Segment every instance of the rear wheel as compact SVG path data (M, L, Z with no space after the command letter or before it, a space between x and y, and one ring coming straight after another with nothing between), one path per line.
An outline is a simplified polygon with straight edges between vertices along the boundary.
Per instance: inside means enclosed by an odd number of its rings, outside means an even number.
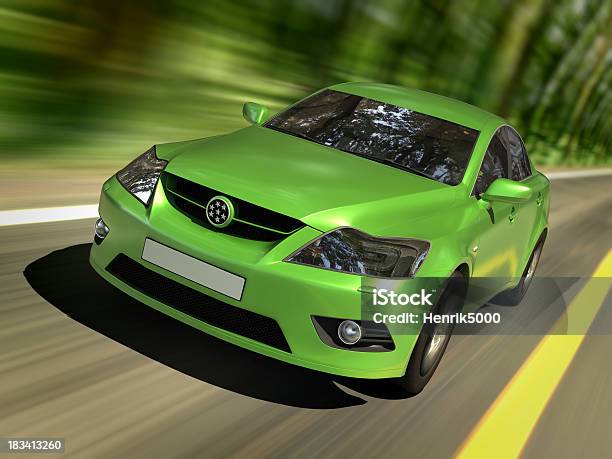
M455 324L441 323L437 324L426 324L421 331L411 355L404 377L392 380L394 384L399 386L407 395L414 395L420 393L433 375L448 345ZM467 279L457 270L449 279L440 298L436 304L432 312L437 315L444 315L462 311L467 288Z
M544 242L541 239L536 245L531 255L517 286L511 289L501 293L494 298L491 302L502 305L513 306L520 304L533 280L542 251Z

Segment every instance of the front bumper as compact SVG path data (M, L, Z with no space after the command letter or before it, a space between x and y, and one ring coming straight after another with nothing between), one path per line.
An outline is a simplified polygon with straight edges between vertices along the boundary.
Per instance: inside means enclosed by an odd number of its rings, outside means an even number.
M320 235L320 231L307 227L276 243L247 240L209 230L194 223L169 203L161 186L157 187L152 205L147 209L126 191L114 177L106 181L101 195L99 213L111 230L101 245L92 245L90 261L95 270L106 280L129 295L169 316L226 341L286 362L329 373L358 378L390 378L403 376L417 336L411 335L394 335L395 350L385 352L369 352L340 349L325 344L318 335L312 321L312 316L334 317L359 320L361 316L361 277L282 262L283 257ZM107 270L108 265L121 253L150 270L226 304L270 318L277 322L290 348L287 352L215 326L157 300L128 285ZM237 301L163 269L142 259L143 246L147 237L162 244L245 278L246 282L241 300Z

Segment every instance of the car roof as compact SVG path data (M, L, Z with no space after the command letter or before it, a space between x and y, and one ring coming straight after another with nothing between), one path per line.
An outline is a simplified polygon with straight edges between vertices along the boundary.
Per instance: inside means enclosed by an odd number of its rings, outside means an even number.
M420 90L386 84L374 83L361 83L352 82L337 84L327 88L330 89L352 94L395 105L463 125L480 131L489 121L500 125L506 123L503 119L491 113L477 107L458 100Z

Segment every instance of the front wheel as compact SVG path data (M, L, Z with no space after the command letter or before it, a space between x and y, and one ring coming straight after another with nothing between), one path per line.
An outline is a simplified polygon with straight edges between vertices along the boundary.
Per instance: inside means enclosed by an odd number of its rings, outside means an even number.
M391 380L393 384L400 387L407 395L415 395L421 392L433 375L443 355L450 340L454 325L450 323L425 324L414 347L404 377ZM441 295L432 312L437 315L451 314L462 310L467 290L467 279L457 270L449 279Z

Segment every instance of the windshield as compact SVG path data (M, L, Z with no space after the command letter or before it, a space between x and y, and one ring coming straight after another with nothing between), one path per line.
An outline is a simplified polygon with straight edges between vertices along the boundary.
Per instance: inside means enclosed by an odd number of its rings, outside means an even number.
M451 185L457 185L462 179L478 135L478 131L415 111L359 96L331 90L324 90L287 109L266 123L265 127L301 137L311 141L386 164Z

